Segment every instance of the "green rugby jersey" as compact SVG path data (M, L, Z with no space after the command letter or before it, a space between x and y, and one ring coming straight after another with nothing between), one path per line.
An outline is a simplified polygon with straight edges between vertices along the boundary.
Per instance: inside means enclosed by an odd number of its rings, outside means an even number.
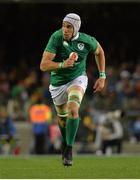
M75 63L73 67L55 70L56 71L51 71L51 76L50 83L54 86L58 86L63 85L71 81L81 75L86 73L86 62L87 56L91 51L95 52L98 43L96 39L93 37L84 33L79 32L79 36L77 39L69 41L65 41L63 38L62 28L52 34L46 47L45 50L46 51L56 54L55 59L54 57L53 61L58 62L62 62L62 61L67 59L69 56L71 52L76 52L78 55L78 59Z

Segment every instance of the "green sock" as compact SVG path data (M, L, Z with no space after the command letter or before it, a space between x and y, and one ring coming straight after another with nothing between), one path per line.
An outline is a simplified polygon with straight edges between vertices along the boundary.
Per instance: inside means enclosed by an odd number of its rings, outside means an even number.
M79 124L80 119L78 118L73 119L71 118L72 119L67 119L66 126L66 135L67 145L72 146L73 146L75 139Z
M66 144L66 126L59 123L58 122L59 127L62 137L62 143L65 144ZM65 121L66 124L66 119L62 121Z

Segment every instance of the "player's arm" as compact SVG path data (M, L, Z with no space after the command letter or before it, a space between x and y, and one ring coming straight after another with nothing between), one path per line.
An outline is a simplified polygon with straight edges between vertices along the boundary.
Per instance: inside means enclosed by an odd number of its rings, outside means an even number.
M74 65L74 61L76 61L70 57L67 59L61 62L54 62L53 59L55 58L56 54L46 51L44 51L41 61L40 66L41 71L52 71L64 68L72 67Z
M59 63L54 62L53 59L55 58L56 54L46 51L43 52L45 53L43 53L40 65L40 69L43 71L49 71L58 69L58 67Z
M101 77L105 75L100 74L102 72L106 73L105 72L105 58L104 51L100 44L98 44L98 46L95 52L95 58L97 66L99 71L99 76Z
M100 44L98 42L98 46L95 52L95 56L96 62L98 69L99 73L99 77L95 83L94 87L92 88L94 88L94 92L100 91L104 88L106 76L105 71L105 58L104 51Z

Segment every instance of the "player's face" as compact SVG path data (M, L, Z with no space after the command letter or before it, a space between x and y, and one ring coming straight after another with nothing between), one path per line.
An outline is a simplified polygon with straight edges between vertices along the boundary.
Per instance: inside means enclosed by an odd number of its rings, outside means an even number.
M63 22L62 26L63 36L65 40L70 40L73 36L74 30L73 26L69 23L67 22Z

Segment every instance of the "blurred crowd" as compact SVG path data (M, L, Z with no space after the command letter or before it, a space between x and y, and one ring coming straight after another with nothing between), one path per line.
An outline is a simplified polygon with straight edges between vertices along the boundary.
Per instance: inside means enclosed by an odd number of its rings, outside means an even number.
M98 75L96 68L93 68L94 64L90 63L90 67L88 64L88 69L89 85L82 103L81 112L81 125L77 137L77 142L83 142L83 145L78 152L84 152L85 143L91 144L88 142L94 142L95 147L95 151L105 153L107 146L117 146L116 152L120 153L122 149L122 140L129 140L135 142L140 141L140 68L140 62L134 65L124 62L117 67L113 66L107 66L106 70L107 74L106 86L101 93L93 94L93 89L92 89L94 82ZM41 154L47 152L59 152L60 146L60 134L57 125L57 121L56 114L49 91L49 80L50 76L49 73L42 73L36 70L29 70L27 64L21 65L12 69L8 72L1 70L0 73L0 130L1 138L8 134L8 138L5 140L9 142L9 138L14 137L16 133L14 129L14 122L29 122L33 124L33 132L35 140L35 147L31 152ZM4 121L5 118L5 125L7 120L12 122L13 126L11 125L4 131L2 130ZM47 136L49 147L50 148L44 149Z
M44 153L59 153L61 144L60 133L57 124L57 119L56 114L49 91L49 81L50 75L47 73L43 73L39 70L40 56L47 43L48 38L52 32L60 27L62 19L66 13L75 10L81 17L82 21L81 32L85 32L93 36L99 40L105 51L107 66L106 70L107 74L106 85L103 91L100 93L93 94L93 85L98 75L98 73L95 62L90 56L87 62L87 73L89 78L88 87L80 108L81 121L76 140L79 147L77 151L82 153L87 152L95 152L98 154L112 152L109 148L114 146L114 150L117 154L123 151L123 141L127 141L131 143L138 143L140 139L140 70L139 35L140 29L139 25L140 19L139 3L71 3L66 3L59 4L51 3L47 4L31 3L0 3L0 22L1 26L0 31L0 123L0 153L7 153L20 154L20 138L16 127L16 123L30 123L32 127L32 132L34 139L33 145L29 153L43 154Z

